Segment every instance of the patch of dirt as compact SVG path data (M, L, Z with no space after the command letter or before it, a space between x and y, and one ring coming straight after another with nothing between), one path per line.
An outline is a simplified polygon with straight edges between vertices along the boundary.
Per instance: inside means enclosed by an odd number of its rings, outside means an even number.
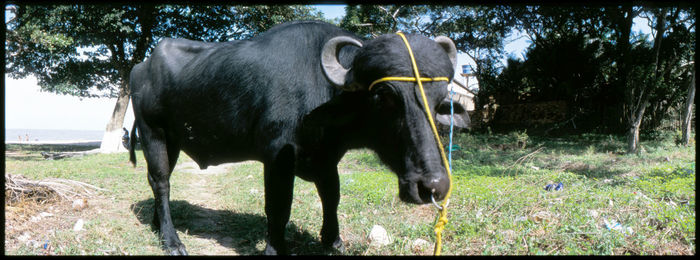
M48 255L53 254L53 247L56 243L52 240L57 231L68 230L72 229L74 224L78 219L83 218L90 214L89 211L79 210L74 210L70 202L56 198L45 200L36 200L32 198L26 198L20 201L8 203L6 200L5 209L5 248L6 252L11 251L16 252L20 247L24 246L29 249L34 253ZM88 199L91 203L94 199Z
M217 201L218 197L215 192L220 189L212 180L212 175L224 173L241 163L229 163L216 166L210 166L202 171L195 162L187 161L176 165L175 169L186 172L195 174L194 181L184 190L179 193L184 194L188 194L187 201L192 204L201 206L201 210L195 210L186 221L189 222L188 226L204 227L199 230L211 230L215 232L204 232L198 231L196 235L186 235L181 237L190 255L240 255L233 248L233 238L221 234L220 230L224 230L224 220L220 219L220 216L213 216L205 210L219 210Z
M228 163L215 166L210 166L205 169L200 169L199 165L192 161L186 161L188 162L183 162L176 165L174 171L179 171L196 174L218 174L226 172L231 166L236 165L233 163Z
M258 163L255 161L248 161L233 163L226 163L214 166L209 166L205 169L200 169L199 165L195 162L190 160L183 160L182 162L178 163L175 167L174 171L179 171L196 174L219 174L224 173L239 165Z

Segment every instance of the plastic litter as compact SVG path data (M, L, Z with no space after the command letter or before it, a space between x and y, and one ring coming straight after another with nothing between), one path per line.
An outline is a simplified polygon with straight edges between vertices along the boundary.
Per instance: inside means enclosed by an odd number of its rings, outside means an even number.
M452 151L458 151L462 150L461 146L460 146L456 144L451 145L453 146L445 145L445 149L448 149ZM450 148L452 149L449 149Z
M547 184L544 189L547 191L555 190L556 191L563 190L563 184L564 183L560 182L556 184Z
M625 227L621 224L614 220L612 220L604 219L605 227L609 230L615 230L622 233L626 235L630 235L634 233L631 227Z
M79 231L83 230L84 220L82 219L78 219L75 224L73 228L73 230L77 232L78 231Z

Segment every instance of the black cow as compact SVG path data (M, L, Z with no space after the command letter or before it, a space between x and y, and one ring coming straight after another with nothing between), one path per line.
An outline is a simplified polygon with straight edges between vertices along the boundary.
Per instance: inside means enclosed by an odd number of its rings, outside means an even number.
M147 164L149 182L155 197L154 225L160 229L165 249L171 254L186 254L185 247L178 238L171 219L169 204L169 177L182 149L203 169L211 165L246 160L256 160L264 163L265 210L268 222L265 254L287 254L283 231L290 215L294 176L315 183L323 205L322 245L343 250L343 244L339 236L337 209L340 197L337 163L349 149L366 147L372 149L398 175L399 197L408 203L429 203L432 195L436 200L442 200L450 186L415 83L390 81L379 84L368 92L368 85L375 80L387 76L414 76L406 47L398 35L385 35L364 42L351 33L329 24L316 21L283 23L252 39L221 43L206 43L180 39L162 39L149 58L132 68L130 81L135 119L133 134L138 130ZM454 43L444 36L432 40L424 36L408 34L422 77L452 77L456 54ZM431 110L435 113L447 94L446 81L424 82ZM130 159L135 166L134 143L130 150Z

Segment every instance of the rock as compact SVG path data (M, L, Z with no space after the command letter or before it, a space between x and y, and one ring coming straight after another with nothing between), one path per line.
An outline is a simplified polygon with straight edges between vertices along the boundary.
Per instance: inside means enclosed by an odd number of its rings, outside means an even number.
M83 227L84 223L83 219L78 219L75 224L73 228L74 229L72 230L77 232L83 230Z
M477 219L481 220L481 219L483 215L481 207L476 213L475 216Z
M596 210L589 210L588 212L590 216L594 218L594 219L598 218L599 214Z
M520 216L518 217L513 221L517 223L518 222L522 222L527 220L527 217L523 216Z
M537 223L544 222L548 222L552 220L552 216L549 212L543 211L541 211L536 213L531 216L533 221Z
M30 241L26 242L26 245L34 248L38 248L41 244L42 243L36 240L28 240Z
M23 234L18 237L18 240L22 242L28 241L31 236L28 231L27 233L26 230Z
M431 243L425 240L418 238L412 242L411 247L412 251L417 254L421 254L431 253L433 250L434 245Z
M40 214L36 216L32 216L30 219L31 222L39 222L42 218L54 216L53 215L52 213L45 212L41 212Z
M387 245L391 243L391 240L387 233L387 231L382 227L378 225L374 225L371 230L369 235L370 245L371 246L383 246Z
M517 238L517 235L515 231L511 230L506 230L501 232L502 237L505 243L506 242L508 244L513 244Z
M72 204L72 208L77 211L78 211L82 210L86 208L88 204L86 199L84 198L80 199L78 199L74 200Z

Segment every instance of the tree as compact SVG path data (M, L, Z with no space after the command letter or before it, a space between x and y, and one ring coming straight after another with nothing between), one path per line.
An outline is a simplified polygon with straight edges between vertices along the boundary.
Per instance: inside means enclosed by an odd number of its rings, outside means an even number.
M425 15L428 10L426 6L406 5L348 5L345 9L346 13L340 22L339 26L360 36L366 38L373 38L383 34L394 33L398 31L410 32L415 31L415 27L421 20L421 16Z
M688 92L685 107L683 111L683 117L682 136L681 143L686 146L689 145L692 125L691 124L693 103L695 94L695 71L693 67L692 78L688 88Z
M495 84L496 75L504 68L500 60L504 57L505 51L506 38L512 33L516 21L513 17L514 8L510 6L496 5L494 6L430 6L428 15L430 19L424 23L416 26L418 31L432 35L445 35L451 38L454 42L458 51L466 54L477 64L474 72L479 84L480 89L477 100L489 100L481 90Z
M633 10L633 6L627 5L623 11L624 19L619 19L618 23L620 31L618 44L622 53L619 74L621 80L620 85L625 86L625 112L627 125L628 153L637 153L639 146L639 134L646 110L652 103L654 98L664 97L663 93L673 93L677 91L667 91L672 88L679 88L679 81L673 82L679 77L687 79L690 73L680 65L689 61L694 54L694 44L685 40L694 42L694 37L685 37L682 41L672 36L679 34L688 34L694 26L694 15L690 12L683 12L683 8L677 6L656 8L646 7ZM642 46L633 46L629 41L631 24L631 19L640 14L647 18L653 31L653 42L650 50L633 55L633 50ZM635 56L648 56L651 60L650 63L644 62L632 62ZM667 103L674 100L663 100ZM686 27L688 20L690 24Z
M6 71L12 78L21 78L31 75L37 76L39 85L43 91L85 97L117 97L117 103L105 131L101 149L104 153L116 151L120 146L121 129L129 100L129 74L132 67L143 60L161 38L168 37L208 41L224 41L248 38L258 34L275 24L295 19L320 19L322 14L312 8L301 6L179 6L142 4L138 5L26 5L20 4L15 7L15 18L7 23L6 38Z
M631 143L638 143L639 132L644 124L648 130L656 130L664 119L668 119L668 110L681 106L683 92L691 78L690 64L694 55L694 13L692 7L670 6L657 8L634 6L629 2L620 6L513 6L504 13L515 21L513 28L523 31L532 43L528 48L525 62L509 58L506 68L480 81L479 97L492 96L501 104L542 101L561 99L568 101L571 115L601 130L627 134ZM650 42L648 35L631 31L635 17L646 17L655 32Z

